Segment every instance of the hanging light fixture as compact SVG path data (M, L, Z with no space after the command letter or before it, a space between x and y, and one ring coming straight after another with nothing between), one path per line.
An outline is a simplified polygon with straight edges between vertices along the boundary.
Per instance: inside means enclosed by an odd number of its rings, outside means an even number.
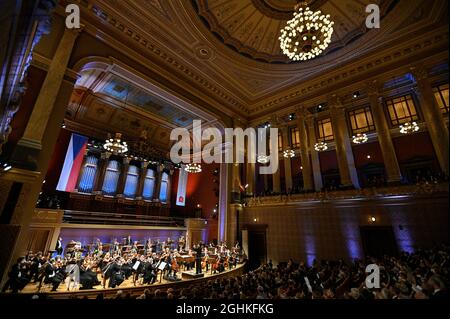
M399 126L401 134L408 134L413 133L419 130L419 127L417 123L415 122L407 122L402 125Z
M185 171L187 171L189 173L198 173L202 171L201 166L200 164L194 163L190 163L185 166Z
M353 141L353 143L357 144L361 144L364 143L368 141L368 138L366 134L364 133L357 133L359 134L355 134L357 135L352 137Z
M296 5L294 14L292 19L288 21L285 27L281 30L281 34L279 38L282 52L294 61L303 61L314 58L321 54L328 46L331 40L334 22L330 20L330 15L323 15L321 11L311 11L306 2L302 2Z
M257 162L261 164L266 164L268 163L270 159L269 156L265 155L258 155L257 158Z
M324 151L328 149L327 143L323 142L325 141L321 141L316 143L315 142L314 149L319 152Z
M295 154L294 150L290 149L287 149L283 151L283 157L287 158L291 158L295 156Z
M114 154L123 154L127 152L128 151L128 147L126 142L121 140L123 134L119 133L115 133L115 137L113 139L108 133L108 137L105 142L103 146L104 149Z

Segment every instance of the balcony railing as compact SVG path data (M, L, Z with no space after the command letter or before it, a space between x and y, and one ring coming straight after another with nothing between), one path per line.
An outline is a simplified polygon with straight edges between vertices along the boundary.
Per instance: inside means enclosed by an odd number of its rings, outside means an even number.
M132 214L93 212L69 210L64 210L63 223L74 224L120 225L137 226L151 226L174 227L184 227L184 219L180 218L161 216L153 216Z
M254 206L275 205L291 204L297 202L325 201L332 200L361 199L366 199L396 196L430 196L436 194L449 193L449 182L435 183L426 182L413 185L407 185L380 187L374 187L370 188L330 191L324 191L309 193L266 196L257 196L245 198L245 205L250 207Z

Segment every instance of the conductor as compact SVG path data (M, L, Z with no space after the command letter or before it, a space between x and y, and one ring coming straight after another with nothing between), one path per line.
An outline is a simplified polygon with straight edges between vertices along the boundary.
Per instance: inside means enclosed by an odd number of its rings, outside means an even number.
M202 273L201 260L202 250L202 246L199 244L195 244L193 250L196 254L195 260L196 270L196 274L200 274Z

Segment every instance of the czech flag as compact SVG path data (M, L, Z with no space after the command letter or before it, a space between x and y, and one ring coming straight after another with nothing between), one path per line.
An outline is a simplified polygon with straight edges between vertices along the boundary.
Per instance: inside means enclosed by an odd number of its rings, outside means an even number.
M87 137L72 133L69 145L67 151L63 167L60 176L58 184L56 189L60 191L73 192L77 185L76 185L80 171L82 165L83 159L87 145L88 139Z

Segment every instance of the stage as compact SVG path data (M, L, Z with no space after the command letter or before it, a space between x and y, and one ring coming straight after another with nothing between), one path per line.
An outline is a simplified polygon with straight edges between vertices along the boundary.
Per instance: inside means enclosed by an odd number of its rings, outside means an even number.
M65 282L61 283L57 290L53 292L51 290L51 286L43 284L39 293L37 290L38 285L34 283L29 284L18 294L22 295L27 294L31 295L36 294L46 294L51 299L65 299L73 297L83 298L86 296L90 299L96 298L101 292L107 298L116 295L117 291L121 290L125 293L129 293L133 296L142 294L145 289L149 289L152 292L157 289L166 289L170 288L177 289L187 288L193 284L195 284L211 280L232 276L238 276L244 274L245 264L245 263L239 264L230 270L226 270L221 273L211 274L211 271L203 272L203 277L192 279L183 279L189 277L195 278L192 276L188 276L184 275L182 280L182 273L185 271L180 271L177 275L178 281L170 281L162 278L160 283L160 277L158 274L158 281L151 285L141 285L137 283L135 287L131 276L118 287L114 288L104 288L100 285L94 286L94 289L87 289L83 290L75 289L68 291ZM100 282L101 280L101 275L97 275Z

